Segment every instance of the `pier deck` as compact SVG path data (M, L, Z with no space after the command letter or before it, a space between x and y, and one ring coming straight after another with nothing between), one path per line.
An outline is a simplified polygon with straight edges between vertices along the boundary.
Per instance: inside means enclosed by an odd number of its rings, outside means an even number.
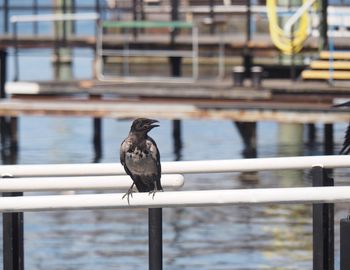
M265 80L260 88L252 88L247 81L243 87L233 87L231 82L227 81L216 82L200 81L194 84L179 84L111 83L96 81L84 80L82 81L66 81L32 82L23 86L23 82L7 84L7 91L12 97L0 101L0 116L38 115L43 116L50 115L73 116L101 118L105 117L116 118L134 118L146 115L153 117L168 119L220 119L251 122L268 121L303 123L313 123L317 122L328 123L350 121L350 110L331 107L337 99L349 98L349 91L345 84L332 85L322 82L293 82L289 80Z

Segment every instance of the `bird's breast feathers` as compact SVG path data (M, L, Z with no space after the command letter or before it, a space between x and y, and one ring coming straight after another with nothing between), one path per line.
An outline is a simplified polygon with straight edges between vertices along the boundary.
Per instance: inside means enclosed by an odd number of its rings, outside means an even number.
M135 174L150 175L154 174L157 170L157 162L158 150L156 146L150 141L146 139L146 143L142 145L136 145L131 142L126 141L123 145L125 148L125 164L131 172Z

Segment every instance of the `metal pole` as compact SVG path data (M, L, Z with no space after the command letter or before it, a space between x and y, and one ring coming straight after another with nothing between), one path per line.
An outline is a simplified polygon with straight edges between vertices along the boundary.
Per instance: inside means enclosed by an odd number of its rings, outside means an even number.
M163 257L162 250L162 208L149 208L148 216L149 222L149 269L152 270L162 270L163 267L162 262L163 260L162 255Z
M9 0L4 0L3 7L4 16L3 16L4 32L7 34L9 31Z
M14 70L15 68L14 75L14 81L18 81L19 77L19 72L20 74L19 68L19 64L18 49L18 45L17 28L17 22L14 22L13 25L13 32L14 50Z
M7 54L6 50L0 50L0 97L1 99L6 97L5 88L6 79L7 67Z
M7 72L7 54L6 50L0 50L0 99L4 99L6 96L5 87ZM0 130L1 144L2 150L4 150L6 146L7 131L6 124L6 118L4 117L0 117Z
M328 0L321 0L321 22L320 26L321 26L320 32L321 36L321 45L320 43L321 50L327 50L328 48L328 26L327 16L328 12L327 13L328 5Z
M334 204L328 203L322 204L314 204L313 207L313 270L334 270ZM334 186L334 182L333 179L328 177L326 173L324 168L320 166L316 166L312 168L312 179L314 187L327 186Z
M340 220L340 270L346 270L350 269L350 220L350 216L347 216L349 217Z
M3 216L3 270L24 270L24 253L23 230L23 215L22 211L17 213L4 213ZM14 197L21 196L24 194L21 192L15 192L13 193L3 193L3 197Z
M36 15L38 14L38 0L34 0L33 3L33 14ZM37 20L36 22L35 20L33 23L33 29L34 35L37 35L39 31L38 24Z
M249 47L249 44L251 40L251 0L247 0L246 3L246 10L247 8L246 15L246 41L245 45L243 49L243 63L245 70L245 76L246 78L250 78L251 77L252 57L251 51Z
M214 5L214 0L209 0L209 9L210 23L209 28L210 26L210 33L212 36L215 32L215 24L214 19L215 21Z

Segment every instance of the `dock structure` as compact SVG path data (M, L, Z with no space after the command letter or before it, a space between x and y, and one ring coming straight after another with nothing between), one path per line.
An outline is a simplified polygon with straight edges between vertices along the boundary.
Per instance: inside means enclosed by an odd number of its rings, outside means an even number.
M304 64L296 65L294 57L291 66L277 65L274 72L278 79L273 79L272 72L255 63L261 57L279 56L280 52L273 44L268 32L252 31L251 15L266 14L266 7L253 5L248 1L237 5L226 2L218 6L212 1L203 8L190 1L188 6L182 6L179 1L169 1L156 7L146 6L128 6L115 10L105 7L97 0L93 6L83 8L85 13L72 13L78 6L67 7L64 0L62 6L54 6L52 14L39 14L35 7L25 7L34 14L9 16L10 7L20 10L19 6L10 6L6 0L6 5L1 7L6 15L3 19L3 32L0 36L1 67L0 86L1 93L0 108L2 142L9 140L13 148L17 149L17 118L26 115L55 116L87 116L93 119L93 139L96 153L101 151L101 119L105 117L123 119L145 116L173 120L174 136L178 146L181 128L180 119L221 119L236 122L246 148L254 148L256 123L260 121L274 121L282 123L307 124L310 129L309 139L313 137L315 123L325 124L325 133L332 134L332 123L350 121L349 110L332 107L338 98L348 98L349 92L345 81L328 84L323 82L296 80ZM60 76L55 81L29 82L21 81L18 52L24 48L53 48L55 64L71 64L70 48L89 47L95 52L94 78L82 81ZM133 56L148 59L142 63L147 65L153 56L170 70L167 77L144 81L150 75L144 75L142 80L136 75L132 74ZM198 75L198 67L206 61L218 65L215 80ZM6 83L7 48L14 48L14 80ZM318 52L319 42L318 37L310 36L304 45L304 52L313 53ZM39 33L37 25L43 21L53 23L55 31L53 35ZM76 23L82 20L91 22L90 32L83 35L76 33ZM228 30L233 15L243 19L246 24L239 22L240 31ZM109 80L104 80L103 66L113 66L111 74L121 73ZM18 30L21 23L33 25L33 31L24 35ZM350 44L342 39L333 39L337 48L345 48ZM190 81L184 80L188 74L183 65L192 66L193 74ZM332 135L324 137L329 139L328 145L332 145ZM227 79L227 75L233 76L234 80ZM163 17L162 21L153 19ZM137 5L144 5L140 2L136 1Z

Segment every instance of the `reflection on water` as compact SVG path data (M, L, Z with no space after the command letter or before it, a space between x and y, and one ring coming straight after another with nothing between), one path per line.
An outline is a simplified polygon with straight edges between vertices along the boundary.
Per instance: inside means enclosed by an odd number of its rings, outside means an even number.
M249 270L258 269L311 269L312 261L312 245L311 206L307 205L247 205L216 207L163 209L164 233L164 269L245 269ZM136 209L134 210L109 210L31 213L25 213L25 263L27 269L144 269L148 267L148 246L147 209ZM91 140L91 128L93 122L89 119L43 118L23 117L20 122L20 151L18 155L18 162L23 164L34 163L67 163L90 162L94 156ZM181 156L183 160L240 158L242 149L239 136L230 121L182 121L182 149ZM185 175L185 190L204 189L256 188L303 186L310 186L310 178L308 172L286 171L288 172L264 172L244 174L234 173ZM130 123L126 121L105 120L103 126L103 154L101 162L118 162L119 144L128 132ZM258 152L260 157L283 156L283 150L277 142L278 127L272 123L263 123L258 125ZM161 121L161 127L152 131L151 135L157 141L163 160L174 160L171 121ZM342 185L349 174L348 170L335 170L336 177ZM347 205L343 205L336 213L338 219L345 216ZM341 141L343 126L336 135L336 140ZM299 146L290 145L283 147L291 148Z

